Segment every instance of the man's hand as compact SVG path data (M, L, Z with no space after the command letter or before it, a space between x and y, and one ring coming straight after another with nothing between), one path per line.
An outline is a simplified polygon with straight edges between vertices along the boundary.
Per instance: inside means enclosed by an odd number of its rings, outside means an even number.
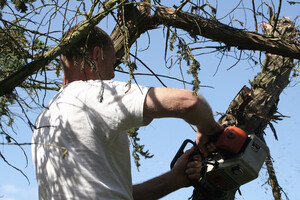
M192 147L192 148L186 151L179 159L171 171L172 175L173 173L174 180L178 185L179 188L191 186L189 179L193 179L198 180L200 179L200 175L202 163L202 159L200 155L194 155L193 157L193 161L188 162L189 157L193 152L194 151L194 147Z
M198 146L201 152L203 153L204 157L206 157L208 156L208 152L215 151L216 149L215 145L213 143L209 143L209 137L220 132L224 130L223 126L222 126L216 122L215 122L214 126L212 126L213 128L209 130L204 130L197 127L197 132L196 143Z
M201 155L194 155L194 161L188 162L189 157L194 150L194 146L192 149L186 151L178 160L172 170L162 175L140 184L133 185L133 196L135 200L156 200L164 196L181 188L190 186L191 185L188 178L193 179L199 180L200 176L202 162L201 164Z

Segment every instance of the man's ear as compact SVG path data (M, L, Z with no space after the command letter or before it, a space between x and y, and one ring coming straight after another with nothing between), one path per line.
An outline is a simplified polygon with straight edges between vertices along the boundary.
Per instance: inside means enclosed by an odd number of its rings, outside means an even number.
M92 53L92 57L94 64L97 70L97 68L98 68L102 65L102 61L103 53L102 48L98 47L100 46L95 46L93 49Z
M100 46L95 46L93 50L92 55L93 60L98 60L99 58L102 59L103 53L102 48L98 47Z

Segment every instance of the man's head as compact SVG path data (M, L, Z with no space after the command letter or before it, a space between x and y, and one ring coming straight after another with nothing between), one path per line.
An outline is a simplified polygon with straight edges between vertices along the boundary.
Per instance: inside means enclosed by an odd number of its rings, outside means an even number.
M74 81L79 80L95 80L99 79L106 80L112 79L114 77L114 73L115 53L113 43L109 35L104 31L98 27L95 26L88 34L79 41L68 51L60 55L64 73L64 84ZM77 26L75 26L68 31L68 35L75 31Z

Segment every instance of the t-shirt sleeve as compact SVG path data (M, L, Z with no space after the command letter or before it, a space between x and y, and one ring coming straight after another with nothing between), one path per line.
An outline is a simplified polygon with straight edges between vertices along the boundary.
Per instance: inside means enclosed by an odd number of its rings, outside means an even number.
M127 83L115 81L103 82L105 81L101 82L97 82L98 85L93 85L89 90L85 102L89 110L88 115L91 127L98 133L104 135L108 139L121 132L135 127L143 126L144 124L143 114L145 98L150 88L134 84L133 83L129 89ZM101 102L100 99L104 99Z
M119 109L118 111L118 115L121 129L126 130L134 127L143 126L144 124L143 114L145 98L148 92L149 88L147 87L139 86L135 84L132 84L130 89L128 91L128 86L124 85L120 85L120 88L117 89L121 91L119 92L115 99L116 103L115 108Z

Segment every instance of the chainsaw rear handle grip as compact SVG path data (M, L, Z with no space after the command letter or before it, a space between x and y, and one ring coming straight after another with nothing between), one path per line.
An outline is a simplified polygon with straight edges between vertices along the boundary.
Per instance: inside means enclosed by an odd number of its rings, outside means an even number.
M203 159L204 157L202 153L201 153L196 143L193 141L189 139L186 139L182 144L174 157L170 165L171 170L172 169L176 163L179 158L183 155L185 147L189 143L193 144L194 148L194 150L190 155L188 159L188 163L189 162L193 161L193 156L199 154L202 158ZM190 183L193 187L197 188L199 184L198 180L191 179L187 177ZM206 166L203 166L201 172L201 177L204 177L206 170Z
M185 148L188 143L194 144L193 145L195 148L193 152L189 157L189 162L193 160L193 156L197 154L200 154L203 159L203 155L200 151L196 143L193 141L189 139L186 139L182 144L174 157L171 162L170 167L172 169L179 158L183 155L184 151Z
M183 155L185 147L189 143L193 144L194 148L195 147L194 151L189 157L189 162L192 161L193 161L193 156L197 154L199 154L202 158L203 160L204 156L200 151L197 144L193 141L189 139L186 139L182 144L176 154L171 162L170 167L172 169L179 158ZM222 133L223 131L220 132L215 134L209 137L208 143L211 142L216 142Z

